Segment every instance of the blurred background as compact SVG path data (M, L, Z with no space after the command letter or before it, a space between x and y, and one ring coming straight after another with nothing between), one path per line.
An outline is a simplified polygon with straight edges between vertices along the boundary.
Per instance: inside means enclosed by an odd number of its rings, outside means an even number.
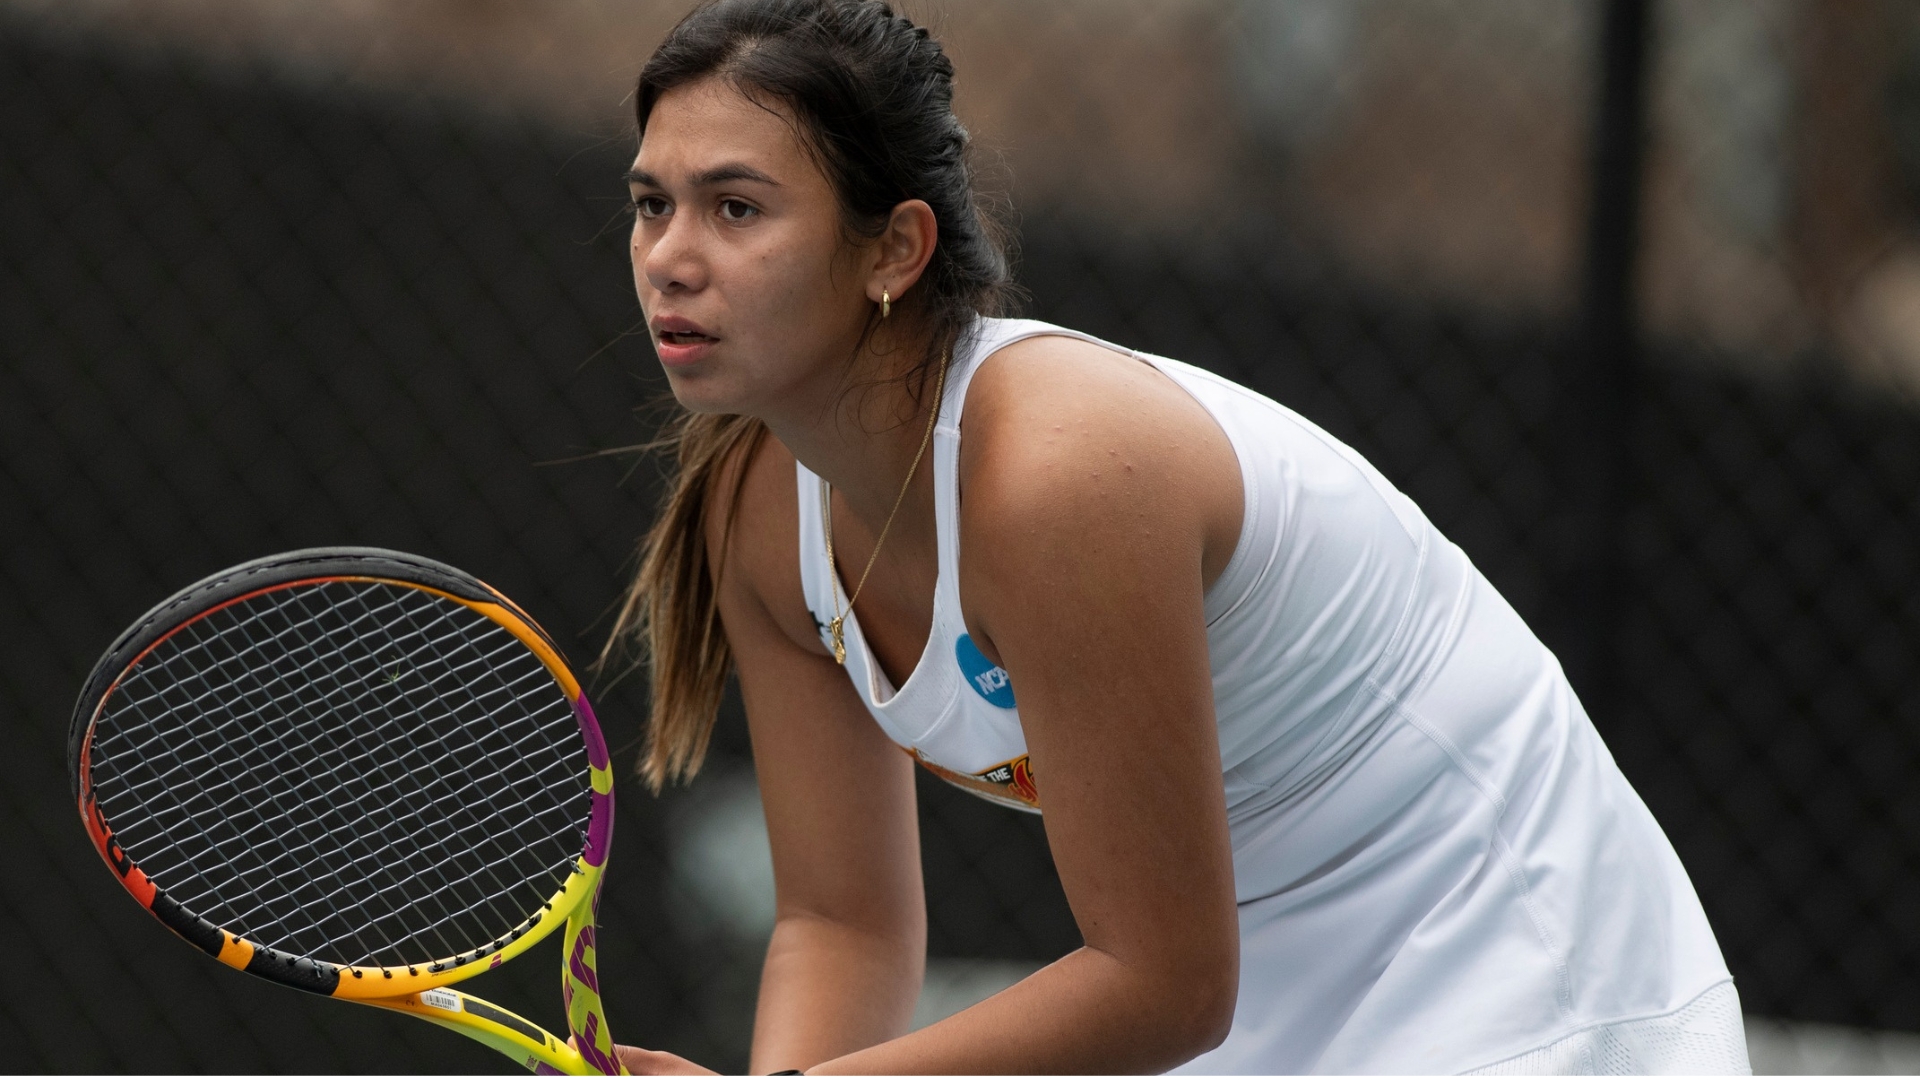
M1028 314L1215 369L1290 405L1365 453L1468 553L1561 656L1603 735L1687 863L1737 979L1759 1071L1920 1071L1920 5L1878 0L913 0L953 54L984 186L1015 209ZM231 975L164 933L99 867L70 804L63 741L79 682L116 632L169 592L238 560L307 544L376 544L439 557L484 577L527 606L583 661L595 654L658 488L653 463L597 453L646 440L663 390L630 287L620 174L633 152L625 99L642 60L687 6L684 0L304 0L0 0L0 843L1 1058L15 1071L269 1072L514 1071L510 1062L448 1033ZM625 780L603 915L601 975L617 1036L742 1070L760 953L771 925L771 874L741 719L730 703L708 771L659 800ZM922 778L921 809L932 935L922 1021L962 1007L1079 944L1037 822ZM555 944L471 987L552 1026L560 1021ZM610 740L630 768L645 716L637 678L595 688Z

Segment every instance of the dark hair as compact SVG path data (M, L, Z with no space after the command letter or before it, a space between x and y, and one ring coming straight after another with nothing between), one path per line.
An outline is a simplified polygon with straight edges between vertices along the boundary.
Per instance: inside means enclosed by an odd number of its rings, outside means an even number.
M905 375L921 388L937 358L954 345L976 315L998 315L1012 300L1006 236L974 190L968 134L951 111L953 67L935 38L880 0L710 0L684 17L644 65L635 96L637 134L643 140L650 114L664 93L703 79L720 78L756 99L784 104L798 121L801 135L837 194L843 227L853 238L877 238L899 202L920 198L931 207L937 222L937 246L918 283L895 305L926 332L926 349ZM656 446L673 451L676 467L660 514L641 542L640 566L617 614L602 661L628 639L638 646L650 670L652 709L642 774L657 789L672 777L688 778L699 768L732 664L731 651L719 626L715 586L722 567L707 564L706 526L716 487L766 435L759 421L737 416L686 414L674 422Z

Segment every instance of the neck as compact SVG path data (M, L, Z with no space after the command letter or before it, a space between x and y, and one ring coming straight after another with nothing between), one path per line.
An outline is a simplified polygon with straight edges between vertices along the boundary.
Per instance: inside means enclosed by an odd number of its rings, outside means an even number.
M937 406L934 393L941 359L936 359L923 385L902 377L902 369L925 355L925 347L911 347L878 334L813 407L763 417L770 430L800 461L832 487L845 510L877 529L893 508ZM922 460L900 513L903 519L931 512L931 461ZM907 340L922 338L914 333Z

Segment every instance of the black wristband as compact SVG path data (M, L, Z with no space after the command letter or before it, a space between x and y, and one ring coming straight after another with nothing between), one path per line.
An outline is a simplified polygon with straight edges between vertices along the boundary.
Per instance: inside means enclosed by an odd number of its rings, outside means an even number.
M802 1071L797 1069L790 1069L773 1072L766 1075L775 1076L803 1075Z

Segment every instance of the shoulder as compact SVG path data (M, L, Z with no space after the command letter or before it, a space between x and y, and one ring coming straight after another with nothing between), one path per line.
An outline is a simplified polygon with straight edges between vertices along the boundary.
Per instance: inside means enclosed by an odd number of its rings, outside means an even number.
M1230 443L1205 408L1161 370L1131 355L1077 338L1051 334L1018 341L986 357L971 382L963 416L962 473L968 501L1011 499L1030 511L1054 504L1080 505L1116 497L1150 497L1185 489L1204 499L1226 478L1238 494L1238 473Z
M1050 334L1014 342L986 358L968 388L961 447L963 549L970 565L989 571L1004 560L1027 561L1041 547L1064 547L1087 559L1191 557L1194 568L1224 563L1239 530L1242 499L1239 469L1231 443L1205 408L1167 375L1143 360L1081 339Z

